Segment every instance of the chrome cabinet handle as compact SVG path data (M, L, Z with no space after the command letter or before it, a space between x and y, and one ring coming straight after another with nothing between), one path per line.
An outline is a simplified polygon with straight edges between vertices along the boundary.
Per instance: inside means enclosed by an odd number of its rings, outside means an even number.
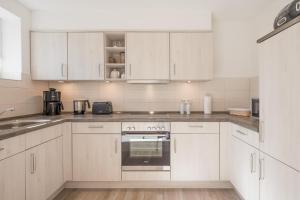
M236 131L236 132L242 135L248 135L248 134L243 132L239 130Z
M176 138L174 138L174 152L176 155L177 151L177 145Z
M61 74L63 78L64 76L64 64L61 64Z
M173 67L174 72L174 75L176 75L176 64L173 65L174 69Z
M256 173L256 153L251 153L251 173Z
M101 125L97 126L98 125L92 126L94 125L91 125L87 128L95 129L100 128L105 128Z
M204 128L204 126L202 125L189 125L190 128Z
M115 139L115 154L119 153L118 152L118 139Z
M0 150L1 151L5 150L5 148L3 147L1 147Z
M98 68L99 66L99 77L101 77L101 64L99 64Z
M34 174L35 170L35 158L33 157L35 157L33 153L31 154L30 155L30 162L31 160L30 165L30 173L33 174Z
M265 178L264 169L265 171L264 167L265 168L264 164L265 165L264 161L265 163L265 160L264 159L260 159L259 161L260 167L259 180L264 180Z
M129 76L131 77L132 72L131 69L131 64L129 64Z
M259 137L260 143L264 143L264 138L265 140L264 136L265 138L264 133L265 135L264 130L264 122L262 121L260 121L259 126Z

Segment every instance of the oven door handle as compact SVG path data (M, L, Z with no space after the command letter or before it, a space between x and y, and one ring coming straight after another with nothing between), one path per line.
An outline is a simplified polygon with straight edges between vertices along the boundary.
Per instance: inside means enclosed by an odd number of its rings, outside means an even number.
M156 138L131 138L133 139L129 139L129 141L134 142L158 142L169 141L167 139L159 138L154 139Z

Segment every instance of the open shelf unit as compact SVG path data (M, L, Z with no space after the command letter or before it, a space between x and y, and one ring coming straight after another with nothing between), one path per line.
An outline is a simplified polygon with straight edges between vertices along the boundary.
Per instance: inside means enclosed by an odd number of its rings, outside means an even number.
M119 81L126 80L126 34L123 32L107 32L109 33L105 33L105 80L112 81ZM113 77L111 76L113 71L117 71L114 73L120 75L117 77Z

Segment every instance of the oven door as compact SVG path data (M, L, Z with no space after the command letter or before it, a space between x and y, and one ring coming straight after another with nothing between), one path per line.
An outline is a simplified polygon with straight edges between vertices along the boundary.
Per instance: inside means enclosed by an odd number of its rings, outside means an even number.
M170 133L168 132L161 133L161 132L155 133L122 133L122 171L141 170L149 170L170 171Z

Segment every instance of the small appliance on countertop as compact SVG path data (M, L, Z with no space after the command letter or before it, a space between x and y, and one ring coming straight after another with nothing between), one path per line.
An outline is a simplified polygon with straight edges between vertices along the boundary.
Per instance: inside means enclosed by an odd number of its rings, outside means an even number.
M108 101L109 102L94 102L92 106L92 114L100 115L105 114L112 114L113 112L112 102Z
M49 88L49 91L44 91L43 94L43 114L46 115L57 115L61 114L61 110L65 109L64 108L63 105L61 101L61 92L56 90L55 88Z
M251 103L251 113L252 117L257 118L259 118L259 99L257 98L252 98Z
M83 115L84 114L86 110L86 106L88 106L89 109L91 107L90 104L89 100L74 100L73 102L73 106L74 114L77 115L81 115L79 114Z

